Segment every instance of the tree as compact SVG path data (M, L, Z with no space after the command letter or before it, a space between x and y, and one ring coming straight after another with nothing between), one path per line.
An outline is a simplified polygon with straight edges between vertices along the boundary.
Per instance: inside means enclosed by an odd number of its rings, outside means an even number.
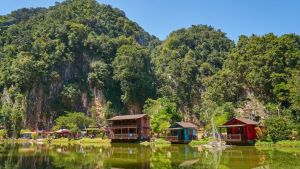
M107 81L109 77L110 72L109 71L109 67L105 62L99 61L95 61L90 64L91 71L88 75L88 79L91 85L98 88L104 88L104 86Z
M4 120L3 119L4 126L7 132L7 136L11 138L18 138L21 130L24 110L20 107L16 105L15 106L8 103L4 103L1 108L1 112L0 113Z
M275 142L283 140L288 140L290 137L292 133L292 129L293 127L291 121L284 117L277 116L273 116L268 118L267 118L264 123L264 124L266 128L266 132L267 138L271 139L274 143Z
M69 84L64 86L61 92L61 97L65 106L69 108L75 107L75 105L80 99L81 94L79 89L77 85L73 84Z
M53 128L54 130L63 129L68 129L75 133L79 132L81 129L85 129L86 128L91 124L95 121L94 120L84 115L84 113L76 112L70 112L63 116L59 116L55 121L55 125Z
M181 116L179 112L177 111L176 104L170 101L169 99L165 98L158 98L157 100L149 99L147 99L144 108L143 112L147 114L151 117L151 127L153 132L159 134L166 130L170 125L170 123L178 122L181 121Z
M118 49L117 56L113 62L114 74L114 79L120 81L121 87L123 93L122 98L123 102L127 105L130 112L134 114L142 112L142 107L144 103L147 98L152 96L154 91L153 77L151 72L150 63L149 52L147 49L137 45L124 45Z
M300 120L300 71L296 71L294 72L293 72L291 80L289 81L287 87L288 85L289 95L289 100L291 104L291 109L293 112L293 116L295 120L295 122L299 124ZM300 129L300 124L299 127Z

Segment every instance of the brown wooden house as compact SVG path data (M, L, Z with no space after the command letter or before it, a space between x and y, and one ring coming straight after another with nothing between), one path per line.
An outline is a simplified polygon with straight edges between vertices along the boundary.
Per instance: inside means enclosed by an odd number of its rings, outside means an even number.
M219 126L219 128L222 134L222 140L226 142L228 144L245 144L243 145L249 144L253 144L257 138L256 129L256 127L259 127L259 123L255 121L249 119L243 118L233 118L221 126ZM226 134L224 133L222 133L222 129L226 129Z
M108 119L108 138L109 138L114 142L132 142L149 141L150 139L150 118L148 115L144 114L138 114L134 115L126 115L116 116L110 119Z

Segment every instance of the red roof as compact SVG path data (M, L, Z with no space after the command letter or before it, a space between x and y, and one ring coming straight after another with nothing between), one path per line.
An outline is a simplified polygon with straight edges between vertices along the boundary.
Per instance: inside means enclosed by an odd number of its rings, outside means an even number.
M141 118L148 115L144 114L137 114L135 115L126 115L116 116L110 119L107 120L111 121L118 120L122 120L137 119Z
M250 119L242 118L235 118L238 120L246 124L250 124L257 125L260 123L258 122L254 121Z
M254 125L258 125L260 123L255 121L254 121L250 119L239 117L241 118L234 118L230 120L224 124L222 125L226 125L231 124L230 122L234 121L232 120L237 120L244 124Z

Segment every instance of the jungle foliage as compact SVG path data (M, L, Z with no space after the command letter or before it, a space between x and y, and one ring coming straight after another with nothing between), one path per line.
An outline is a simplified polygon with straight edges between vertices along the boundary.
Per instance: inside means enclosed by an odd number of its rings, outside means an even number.
M240 36L239 40L235 43L227 37L225 33L210 26L204 25L194 25L188 28L176 30L169 35L164 41L160 41L146 32L136 23L129 20L123 11L98 3L94 0L67 0L48 8L21 9L0 17L0 88L1 104L0 116L9 136L16 136L22 127L27 127L29 122L36 118L40 121L52 120L69 112L84 112L89 115L94 112L99 113L106 113L106 117L110 117L116 114L139 113L143 111L153 117L153 124L156 131L160 132L170 123L181 119L192 120L198 123L209 124L212 116L216 116L215 120L219 123L236 115L238 109L243 109L250 97L257 99L262 106L266 116L282 116L291 122L294 130L300 122L300 36L295 34L288 34L277 36L271 33L261 36ZM101 109L95 104L100 94L106 108ZM40 114L32 116L37 110Z

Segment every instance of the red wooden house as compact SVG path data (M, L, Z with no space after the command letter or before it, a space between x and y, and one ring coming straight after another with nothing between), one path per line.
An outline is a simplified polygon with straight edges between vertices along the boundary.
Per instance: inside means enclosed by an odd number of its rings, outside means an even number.
M254 128L259 127L259 123L255 121L249 119L243 118L233 118L221 126L219 126L220 131L222 134L222 140L224 141L228 144L241 144L245 145L249 144L253 144L257 138L256 129ZM225 131L222 129L226 129L226 134L221 132Z
M113 142L133 142L146 141L150 141L150 118L148 115L144 114L138 114L134 115L128 115L116 116L110 119L108 119L108 136L112 141Z

